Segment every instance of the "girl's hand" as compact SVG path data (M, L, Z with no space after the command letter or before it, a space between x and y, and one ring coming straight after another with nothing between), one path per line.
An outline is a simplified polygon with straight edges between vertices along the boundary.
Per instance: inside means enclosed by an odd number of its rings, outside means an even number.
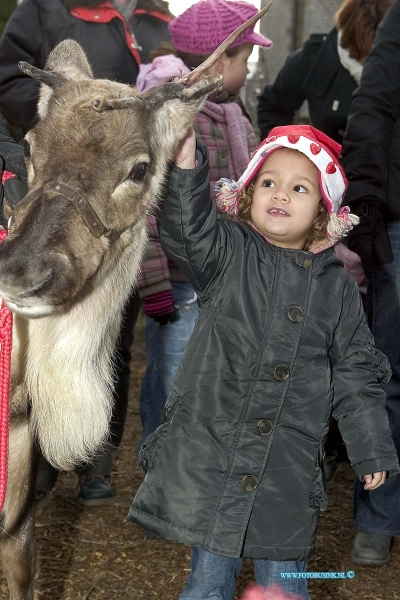
M188 133L187 137L181 142L180 146L175 155L174 162L176 166L182 169L194 169L196 165L196 139L195 132L193 128L191 128Z
M386 473L385 471L383 472L377 472L372 474L368 474L364 476L365 486L364 484L364 489L367 490L372 490L382 486L386 479Z

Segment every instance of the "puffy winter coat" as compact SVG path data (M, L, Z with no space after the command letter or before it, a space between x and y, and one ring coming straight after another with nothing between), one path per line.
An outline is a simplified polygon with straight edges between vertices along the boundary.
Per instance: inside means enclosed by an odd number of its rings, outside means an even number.
M329 34L312 34L302 48L290 54L273 84L266 86L258 98L258 123L262 140L273 127L292 123L296 111L300 108L304 101L308 101L310 117L313 125L340 143L342 143L348 115L350 111L352 95L357 86L356 82L350 74L341 64L337 49L337 30L333 29Z
M184 354L160 427L146 440L138 461L147 474L131 506L128 518L160 536L199 547L216 554L233 557L244 556L276 560L306 560L312 555L319 510L326 509L327 500L321 467L324 442L332 412L337 420L357 477L384 469L393 474L400 471L385 408L385 395L378 381L388 381L389 369L385 356L375 348L365 319L356 283L348 276L332 249L314 255L305 251L279 248L269 243L249 225L216 219L216 208L209 195L208 165L198 152L199 165L193 171L172 170L167 204L161 218L161 240L166 250L188 276L199 296L200 309L195 329Z
M343 146L343 166L350 182L346 195L346 203L355 204L362 200L379 203L387 221L400 220L400 0L396 0L390 8L378 28L372 50L366 61L360 86L355 92Z
M135 84L141 60L146 60L148 51L156 47L161 40L166 41L170 40L168 23L171 19L166 3L161 0L139 1L133 27L137 43L130 37L126 23L108 1L95 9L85 8L68 9L65 0L25 0L15 11L7 24L0 42L0 111L11 125L22 128L22 133L33 127L37 119L36 114L39 85L35 80L22 74L18 67L18 61L24 61L43 69L51 50L61 41L70 38L80 43L86 52L96 78L106 78L133 85ZM145 11L147 5L157 10ZM141 52L136 46L144 47Z

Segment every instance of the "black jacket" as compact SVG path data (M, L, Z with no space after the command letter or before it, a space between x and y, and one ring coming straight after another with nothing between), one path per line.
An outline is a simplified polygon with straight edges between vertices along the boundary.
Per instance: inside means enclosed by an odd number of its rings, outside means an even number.
M343 166L349 181L349 185L345 201L350 205L363 199L380 203L387 221L400 220L400 0L395 1L378 28L373 47L364 67L360 87L355 92L343 145Z
M39 85L35 80L21 73L17 63L22 60L40 68L44 68L49 52L61 41L70 38L80 43L86 52L96 78L106 78L133 85L136 81L139 66L127 44L123 21L116 18L107 23L85 21L72 15L63 0L25 0L14 12L5 29L0 44L0 111L12 126L22 128L23 134L34 125L37 119L36 112ZM138 44L143 47L141 59L146 60L150 49L155 48L161 40L170 40L168 22L148 14L138 14L135 19L133 28ZM151 7L158 7L159 12L166 13L166 3L161 0L152 0ZM143 0L138 2L138 8L147 3Z
M305 100L307 100L312 124L338 142L342 143L347 118L350 110L352 94L357 86L356 82L347 70L341 65L337 50L337 30L333 29L328 35L314 34L306 41L303 47L290 55L278 75L274 83L266 86L258 98L258 125L260 129L261 140L265 138L273 127L289 124L293 122L294 113L299 109Z
M27 176L23 148L11 138L8 131L0 117L0 179L2 178L3 170L13 172L17 176L9 179L2 186L0 183L0 226L6 227L8 219L5 217L3 204L5 195L9 204L13 206L25 196L27 191Z
M186 348L164 412L164 422L145 442L138 461L147 474L133 502L128 519L161 536L196 546L223 556L244 556L276 560L306 560L313 552L319 510L327 506L322 470L323 447L332 412L338 421L354 469L358 477L381 470L400 472L385 409L385 395L378 380L388 381L388 361L375 347L365 319L357 286L331 248L316 255L304 251L279 248L269 243L250 226L216 218L215 203L210 200L208 165L200 160L197 169L185 171L174 168L170 178L169 195L160 218L160 237L164 248L187 275L199 296L199 313L193 333Z

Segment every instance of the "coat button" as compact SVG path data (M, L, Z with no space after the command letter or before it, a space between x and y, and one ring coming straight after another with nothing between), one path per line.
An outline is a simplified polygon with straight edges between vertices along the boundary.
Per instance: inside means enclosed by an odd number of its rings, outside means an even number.
M260 436L265 437L269 436L272 433L273 429L273 422L268 419L262 419L258 422L257 426L258 432Z
M288 365L284 364L281 364L274 368L274 379L277 381L284 381L289 378L290 373L290 369Z
M312 264L312 260L310 256L306 253L305 252L301 252L296 255L295 260L296 264L301 267L306 268L307 268Z
M258 483L258 478L254 475L247 475L243 478L242 482L242 486L245 491L250 492L254 491L257 487Z
M304 313L303 309L299 306L295 305L289 308L288 315L289 320L295 323L300 323L304 318Z

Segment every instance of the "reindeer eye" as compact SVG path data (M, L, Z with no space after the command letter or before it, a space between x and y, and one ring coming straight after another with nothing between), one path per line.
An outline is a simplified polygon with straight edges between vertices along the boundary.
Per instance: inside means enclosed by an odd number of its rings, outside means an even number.
M144 179L146 175L148 166L146 163L141 163L133 168L131 172L129 177L134 181L137 182L142 182Z

